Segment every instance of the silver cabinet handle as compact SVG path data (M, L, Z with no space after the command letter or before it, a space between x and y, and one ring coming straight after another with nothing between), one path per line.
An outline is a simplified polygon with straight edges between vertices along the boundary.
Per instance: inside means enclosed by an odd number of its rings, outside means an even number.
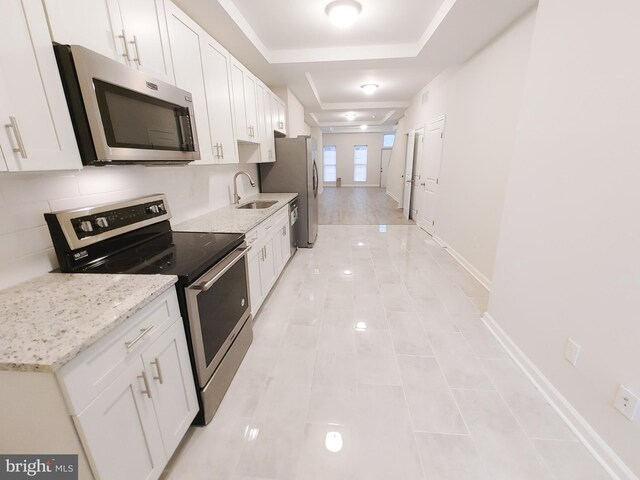
M139 378L143 379L145 389L141 391L141 393L146 394L150 400L152 398L147 377L145 372L144 369L140 375L136 377Z
M153 377L154 379L158 380L160 384L163 384L163 378L160 365L159 360L156 356L154 360L155 361L149 362L152 364L150 365L155 365L157 372L158 375Z
M423 182L419 184L422 186L426 186L426 182Z
M126 37L126 34L124 30L121 30L122 34L117 37L122 39L124 44L124 48L125 52L121 55L129 61L131 61L131 58L128 46L128 41Z
M137 37L135 34L133 37L133 41L131 42L134 46L135 48L136 56L133 60L133 61L138 63L139 67L140 66L142 65L140 57L139 48L139 46L137 41Z
M130 341L125 342L125 345L127 349L131 349L134 345L141 341L144 336L151 331L154 327L152 324L150 327L144 328L140 330L140 334L137 337Z
M224 154L223 145L224 144L220 143L220 158L223 159L224 159Z
M6 124L5 123L5 127L9 129L13 129L17 145L18 146L13 148L13 152L20 153L21 158L26 159L27 155L26 151L20 132L17 122L15 117L11 116L9 117L10 123Z

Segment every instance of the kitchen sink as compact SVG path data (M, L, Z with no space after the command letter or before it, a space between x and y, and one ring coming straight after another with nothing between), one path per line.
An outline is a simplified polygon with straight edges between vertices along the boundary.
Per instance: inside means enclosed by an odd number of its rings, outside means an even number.
M237 207L239 209L263 209L268 208L277 203L277 201L253 201L255 202L250 202L241 206Z

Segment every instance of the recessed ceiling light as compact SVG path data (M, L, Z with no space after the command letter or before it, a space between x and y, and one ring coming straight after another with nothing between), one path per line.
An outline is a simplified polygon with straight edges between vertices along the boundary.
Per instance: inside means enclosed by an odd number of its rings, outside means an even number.
M346 117L348 121L353 121L356 117L357 115L354 113L348 113L344 115Z
M360 128L362 130L367 130L368 126L366 125L361 125Z
M360 87L363 91L365 94L370 95L374 93L377 89L380 86L377 84L365 84Z
M362 7L360 3L354 0L335 0L327 5L325 12L336 26L341 27L347 27L353 24L360 13L361 13Z

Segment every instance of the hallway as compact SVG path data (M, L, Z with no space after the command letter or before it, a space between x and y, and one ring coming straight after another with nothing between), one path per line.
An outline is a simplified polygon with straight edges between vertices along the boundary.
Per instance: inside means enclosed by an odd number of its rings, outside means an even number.
M311 249L299 249L255 320L253 344L210 426L192 427L164 475L164 479L383 480L607 480L605 472L510 359L479 319L489 293L416 225L381 225L320 225L317 244Z
M319 225L326 225L410 225L415 223L411 220L405 220L402 215L402 210L397 207L397 202L387 195L384 188L364 187L325 187L319 198Z

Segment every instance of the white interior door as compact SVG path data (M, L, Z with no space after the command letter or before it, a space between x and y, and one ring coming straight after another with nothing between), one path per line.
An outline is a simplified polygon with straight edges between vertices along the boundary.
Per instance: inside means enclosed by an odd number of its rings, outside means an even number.
M425 152L423 166L424 174L421 182L421 186L424 190L421 209L420 209L417 222L419 226L429 233L435 235L435 220L441 161L445 119L443 117L433 122L428 126L425 141Z
M411 188L413 168L413 161L415 141L415 131L413 130L408 133L405 161L405 172L403 178L403 200L402 205L404 218L408 220L409 219L411 198Z
M410 219L418 219L418 211L422 204L422 195L424 191L420 185L423 174L423 164L422 166L423 151L424 129L422 128L415 131L415 140L413 162L414 164L412 174L410 211L411 211Z
M380 187L385 188L387 187L387 173L390 161L392 149L390 148L383 148L381 151L381 156L380 179Z

